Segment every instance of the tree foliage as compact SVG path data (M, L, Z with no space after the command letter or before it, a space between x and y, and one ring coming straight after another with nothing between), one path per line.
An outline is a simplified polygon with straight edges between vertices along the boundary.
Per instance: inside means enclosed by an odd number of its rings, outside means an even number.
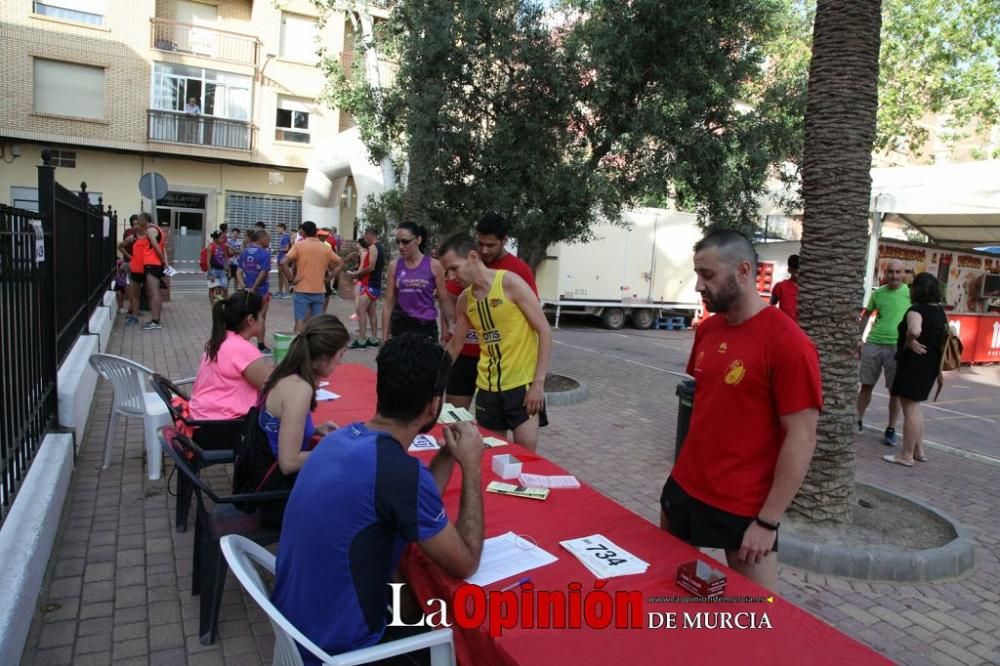
M761 72L763 36L768 34L781 0L682 0L665 4L656 0L566 0L555 18L529 0L401 0L378 36L378 49L395 56L399 69L393 86L377 90L364 81L360 64L344 73L335 61L327 60L330 101L353 115L375 159L385 155L405 156L408 170L406 199L416 204L409 213L441 232L468 227L485 210L496 210L512 221L515 235L532 264L541 259L550 242L586 240L596 216L618 222L622 207L660 199L675 191L679 200L714 222L747 227L753 222L767 170L781 144L773 136L776 123L766 115L737 103Z
M961 128L971 125L981 129L996 124L1000 116L1000 0L883 0L882 11L878 119L874 150L907 149L918 156L925 150L929 134L926 122L930 114L942 114L947 117L955 139L961 138ZM784 126L785 131L771 134L784 138L783 148L791 161L800 163L806 90L816 0L782 0L783 6L771 37L764 47L769 57L766 75L759 84L751 86L762 113Z

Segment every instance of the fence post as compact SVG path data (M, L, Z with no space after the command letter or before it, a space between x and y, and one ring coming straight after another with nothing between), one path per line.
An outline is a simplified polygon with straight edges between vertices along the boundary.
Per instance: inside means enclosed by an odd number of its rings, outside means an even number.
M39 213L43 227L43 242L45 250L45 259L41 266L42 281L41 289L48 306L41 311L41 330L42 346L50 350L50 354L43 354L43 370L56 387L53 394L57 392L58 346L58 338L56 327L59 297L55 286L55 252L57 241L55 230L55 167L51 165L52 150L45 148L41 153L43 164L38 167L38 197Z

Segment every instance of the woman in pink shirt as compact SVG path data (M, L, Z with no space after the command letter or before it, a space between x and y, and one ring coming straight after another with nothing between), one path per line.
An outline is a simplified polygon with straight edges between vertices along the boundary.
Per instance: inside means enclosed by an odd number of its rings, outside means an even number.
M217 303L212 308L212 332L197 372L189 405L191 418L195 420L225 420L242 419L256 403L258 391L265 383L274 367L270 357L264 357L258 348L249 340L261 335L264 321L260 317L263 304L261 297L249 291L242 290ZM227 442L210 448L230 448L234 443Z

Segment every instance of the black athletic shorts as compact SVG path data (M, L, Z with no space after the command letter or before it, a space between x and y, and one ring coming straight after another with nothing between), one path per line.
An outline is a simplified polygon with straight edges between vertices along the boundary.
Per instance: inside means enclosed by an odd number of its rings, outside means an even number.
M145 284L145 272L141 273L131 272L130 275L131 281L138 284Z
M238 266L234 264L230 264L228 267L228 272L229 278L234 280L238 279L237 276L238 270Z
M164 267L161 265L144 265L144 271L145 275L154 277L161 281L163 280L164 274Z
M527 385L512 389L498 392L485 391L480 389L476 395L476 420L480 426L499 433L514 429L524 423L530 418L523 403L527 392ZM548 425L548 421L544 402L539 416L539 426L544 427Z
M476 390L476 385L479 357L460 354L452 366L446 391L448 395L472 397Z
M395 309L392 313L390 319L390 332L391 336L397 336L407 332L415 332L425 336L436 342L439 340L437 320L422 320L411 317L399 309Z
M660 500L662 508L668 519L669 532L674 536L694 546L704 548L721 548L727 550L738 551L742 544L744 532L756 518L736 515L713 507L691 496L670 476L664 485ZM772 551L778 552L778 542L777 537Z

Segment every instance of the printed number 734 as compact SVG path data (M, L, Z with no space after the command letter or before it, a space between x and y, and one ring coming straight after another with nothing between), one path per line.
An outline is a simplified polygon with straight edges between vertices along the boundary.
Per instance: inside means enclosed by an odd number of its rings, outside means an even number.
M604 560L611 566L618 565L626 562L628 560L618 558L616 552L609 549L604 544L597 544L597 546L587 547L586 550L591 551L599 551L594 553L595 557Z

